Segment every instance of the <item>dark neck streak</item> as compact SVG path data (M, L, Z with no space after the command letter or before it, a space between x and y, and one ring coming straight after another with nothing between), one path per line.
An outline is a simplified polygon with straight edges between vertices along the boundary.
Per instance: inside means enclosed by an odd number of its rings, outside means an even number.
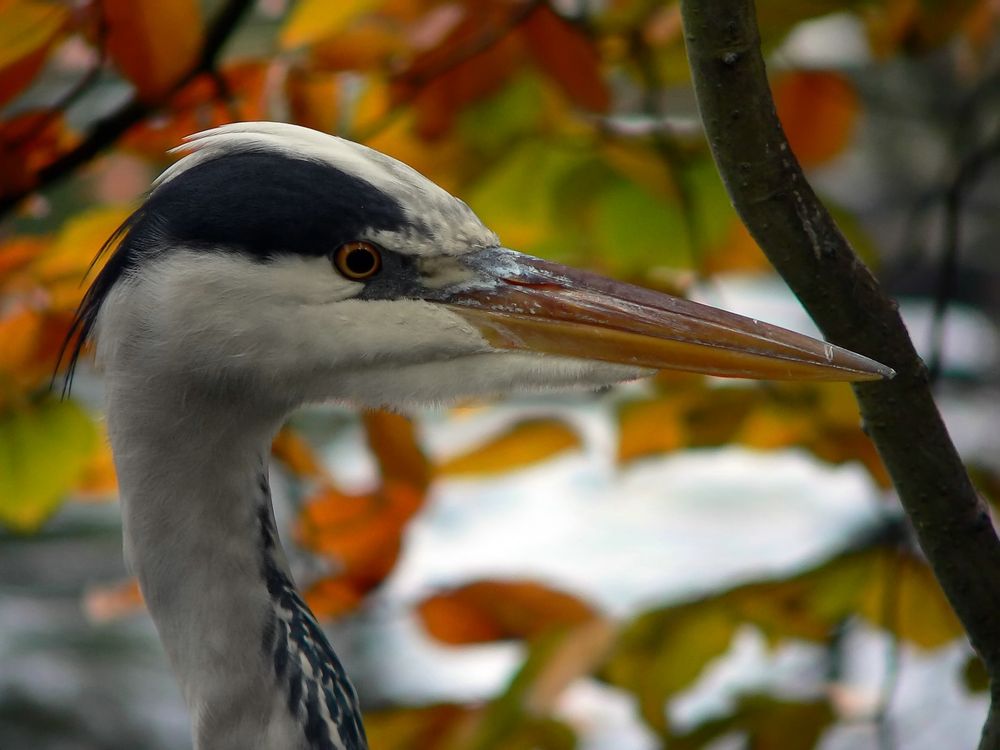
M266 621L262 644L265 657L273 664L274 675L280 687L286 692L288 708L293 717L302 723L310 750L366 750L367 744L357 697L342 665L315 619L276 557L281 554L277 539L266 469L262 468L259 477L259 487L262 499L258 512L261 540L261 570L273 607L272 616Z

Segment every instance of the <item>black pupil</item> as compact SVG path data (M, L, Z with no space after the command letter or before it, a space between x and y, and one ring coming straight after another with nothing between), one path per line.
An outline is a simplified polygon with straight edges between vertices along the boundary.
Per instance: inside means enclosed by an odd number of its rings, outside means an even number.
M345 263L346 267L352 274L359 275L364 275L370 273L374 270L376 263L376 259L372 251L364 248L356 248L351 250L346 254Z

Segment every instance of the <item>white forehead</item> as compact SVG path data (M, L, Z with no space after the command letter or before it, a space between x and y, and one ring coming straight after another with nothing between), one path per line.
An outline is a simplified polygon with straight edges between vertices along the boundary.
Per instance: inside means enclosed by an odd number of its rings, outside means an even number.
M186 155L162 173L154 183L154 190L197 165L233 154L258 151L267 151L292 157L324 162L346 173L366 181L398 202L414 225L422 227L427 232L374 232L371 239L390 245L405 243L409 250L417 254L460 254L474 249L499 246L499 241L495 233L488 229L467 205L406 164L361 144L296 125L272 122L239 122L196 133L185 138L185 142L170 152Z

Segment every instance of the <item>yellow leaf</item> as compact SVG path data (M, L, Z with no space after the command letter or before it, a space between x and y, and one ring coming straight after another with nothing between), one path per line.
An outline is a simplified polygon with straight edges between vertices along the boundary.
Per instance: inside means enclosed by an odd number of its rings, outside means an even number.
M660 399L633 402L623 405L619 415L619 432L618 461L622 463L654 454L672 452L684 446L685 434L681 419L679 399L672 397Z
M468 452L449 459L438 467L439 474L452 476L497 474L522 468L545 460L557 454L581 444L579 436L562 422L546 419L522 421L507 431Z
M173 89L194 65L201 50L204 32L199 1L193 0L102 0L104 18L107 25L107 49L109 55L124 75L136 86L139 96L146 101L155 101Z
M32 80L44 61L47 52L68 19L69 11L65 4L30 0L0 0L0 91L0 104L4 103L21 91Z
M295 6L280 33L279 42L282 49L292 49L304 46L332 36L344 30L357 18L377 6L381 0L338 0L334 2L327 0L300 0Z
M74 311L86 287L82 283L88 268L104 243L114 232L130 213L130 208L121 206L92 208L75 215L65 223L51 245L32 267L33 274L49 295L49 309L55 311ZM107 259L107 253L94 268L91 279Z
M873 624L895 633L901 638L926 649L937 648L964 636L964 631L928 565L924 561L906 553L898 553L894 550L885 550L868 578L859 607L860 612Z
M97 440L97 429L89 415L73 401L47 400L31 407L12 409L0 417L0 522L17 531L28 532L37 529L56 508L80 478L93 454Z

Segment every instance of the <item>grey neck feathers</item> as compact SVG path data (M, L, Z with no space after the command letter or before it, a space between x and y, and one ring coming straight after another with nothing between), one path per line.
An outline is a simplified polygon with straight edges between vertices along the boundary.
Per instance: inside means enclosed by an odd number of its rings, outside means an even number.
M217 414L205 403L200 411L185 402L183 414L175 408L129 408L136 400L111 388L107 420L120 482L126 559L135 574L191 712L196 750L365 750L367 746L356 695L326 637L295 588L275 529L265 458L278 418L251 425L234 425L233 413Z

